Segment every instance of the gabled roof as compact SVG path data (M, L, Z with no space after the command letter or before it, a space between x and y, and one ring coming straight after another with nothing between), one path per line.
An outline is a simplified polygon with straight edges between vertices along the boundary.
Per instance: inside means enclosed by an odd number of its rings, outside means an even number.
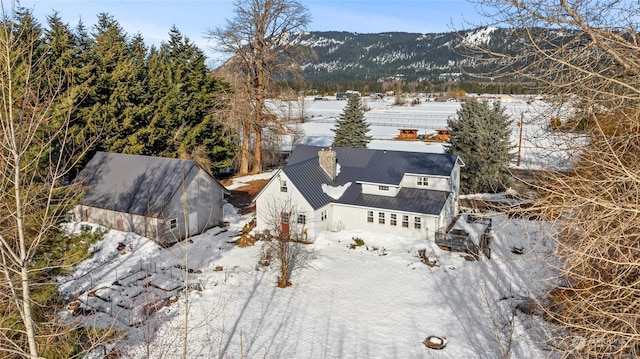
M347 168L358 169L358 181L393 185L399 184L405 173L420 174L435 176L449 176L458 160L458 155L398 151L378 150L355 148L332 148L336 153L341 169ZM297 145L287 163L290 165L318 157L318 152L324 147Z
M298 189L302 195L312 208L317 209L329 203L331 199L327 194L322 191L321 184L334 185L334 183L323 169L319 166L316 158L283 167L282 170Z
M364 182L395 186L399 185L405 173L429 176L450 176L454 167L459 159L457 155L348 148L333 148L340 168L336 181L332 181L327 174L320 166L318 160L318 153L324 147L299 145L294 148L287 165L282 169L311 206L317 209L333 201L321 188L322 184L338 186L349 182L353 183L335 203L428 214L439 214L449 195L447 191L439 191L404 188L394 197L362 194L360 183Z
M82 182L87 189L82 201L85 205L133 214L157 216L175 193L180 189L182 181L192 169L197 167L195 161L169 158L101 152L97 152L78 176L78 181Z

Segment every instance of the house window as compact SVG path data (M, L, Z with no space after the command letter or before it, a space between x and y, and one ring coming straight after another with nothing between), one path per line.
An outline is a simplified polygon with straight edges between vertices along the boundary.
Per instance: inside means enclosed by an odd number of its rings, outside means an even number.
M322 211L321 214L321 221L323 221L327 219L327 211L325 210L326 211Z
M372 223L373 223L373 211L368 211L367 214L367 222Z
M378 188L381 191L389 191L389 186L383 185L379 185Z
M287 186L287 182L285 180L281 180L280 183L280 191L282 192L286 192L288 191Z
M403 215L402 220L402 227L408 228L409 226L409 216L407 215Z
M177 228L177 218L174 218L169 220L169 227L170 229L174 229Z
M419 217L414 217L414 228L417 229L421 229L421 218Z
M420 186L428 186L428 177L417 177L417 185Z
M379 224L385 224L385 213L383 212L379 212Z
M395 226L397 225L397 215L393 213L391 214L390 215L390 225Z
M304 224L302 225L306 224L306 215L302 214L299 214L297 219L297 223L300 224Z

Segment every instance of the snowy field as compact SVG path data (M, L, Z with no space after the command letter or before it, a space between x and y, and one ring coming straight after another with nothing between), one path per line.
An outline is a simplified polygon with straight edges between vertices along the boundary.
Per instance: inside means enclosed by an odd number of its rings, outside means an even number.
M370 125L369 135L373 137L373 141L369 144L369 148L378 149L439 153L443 152L442 144L417 141L396 141L392 139L399 135L399 128L411 128L418 129L420 135L433 134L436 129L447 128L447 118L456 118L456 112L461 106L461 102L430 102L422 98L420 104L414 105L396 106L394 96L375 100L364 96L363 103L370 110L364 113ZM521 167L530 168L543 168L565 166L571 159L572 138L568 134L547 132L547 127L552 116L556 116L545 102L532 100L528 98L515 96L512 101L500 103L513 121L511 138L515 153L521 147ZM329 146L333 139L332 127L346 104L344 100L315 101L308 97L304 102L303 114L307 122L293 126L305 135L298 143L321 146ZM289 114L296 116L300 114L300 102L290 103L272 103L273 112L283 117ZM520 137L519 121L523 120L522 142L519 147ZM289 146L292 141L292 137L283 141Z
M313 254L305 266L293 273L291 287L281 289L276 287L278 271L274 262L268 267L258 265L262 244L241 248L232 243L253 214L242 216L229 203L225 207L225 220L231 224L224 228L215 228L165 250L147 238L111 229L95 247L93 257L79 265L71 275L60 279L60 290L80 315L65 314L69 319L122 331L124 339L92 353L98 358L103 349L117 348L124 358L182 358L185 350L189 358L500 358L509 350L512 358L542 358L550 355L541 343L544 325L538 316L530 316L515 308L530 298L539 298L547 290L543 280L552 277L553 247L549 223L493 216L491 258L469 261L459 253L442 251L434 243L364 231L324 232L307 249ZM431 152L442 152L442 145L413 141L391 141L401 127L419 127L421 134L430 130L417 124L454 115L459 103L426 103L412 107L394 107L391 99L367 102L372 111L366 112L375 139L369 148ZM320 145L330 145L332 123L341 111L344 101L309 101L304 110L311 120L299 126L306 132L302 142ZM535 125L533 108L522 101L505 105L512 114L525 114L525 142L531 145L531 150L523 152L523 165L544 166L546 161L559 161L532 144L544 128ZM407 112L395 120L400 126L376 125L379 112ZM447 345L441 350L428 349L422 342L431 335L443 338ZM236 188L254 179L271 177L271 173L235 179L228 189ZM463 222L462 227L474 235L480 235L477 226ZM363 239L364 245L350 249L354 238ZM419 255L422 250L433 266L423 263ZM69 230L78 231L82 223L69 224ZM428 109L428 116L418 119L421 108ZM513 128L517 145L518 128Z

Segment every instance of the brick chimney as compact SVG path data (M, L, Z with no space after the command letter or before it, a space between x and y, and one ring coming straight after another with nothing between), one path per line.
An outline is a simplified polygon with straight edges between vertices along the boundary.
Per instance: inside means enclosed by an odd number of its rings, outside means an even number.
M318 152L319 161L319 165L325 170L332 180L335 180L337 176L337 156L335 150L334 152L331 148L325 149L324 148Z

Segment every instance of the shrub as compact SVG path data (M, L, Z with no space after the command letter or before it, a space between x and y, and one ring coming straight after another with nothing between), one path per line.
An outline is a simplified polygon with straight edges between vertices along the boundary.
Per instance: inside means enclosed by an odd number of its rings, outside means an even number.
M357 237L353 237L352 239L354 243L351 243L350 245L350 249L354 249L357 247L363 246L366 243L362 239Z

